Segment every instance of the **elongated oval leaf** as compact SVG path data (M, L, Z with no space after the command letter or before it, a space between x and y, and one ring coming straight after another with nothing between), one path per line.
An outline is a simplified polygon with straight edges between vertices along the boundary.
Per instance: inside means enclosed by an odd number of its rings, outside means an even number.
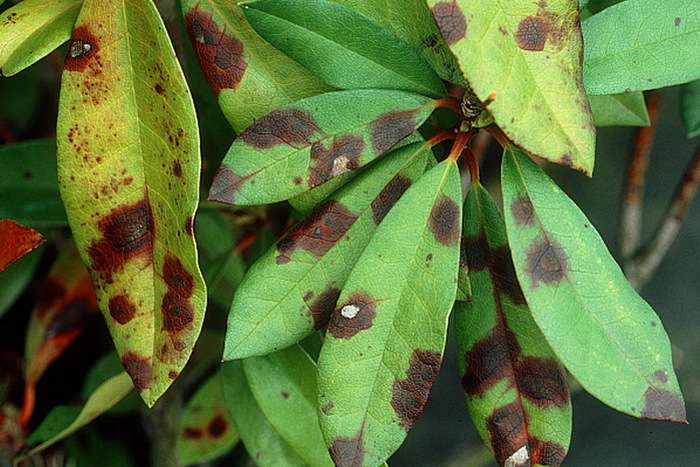
M479 2L468 0L428 0L443 36L458 59L461 69L478 98L489 103L488 108L500 128L517 144L529 152L552 161L576 168L587 174L592 174L594 164L595 132L588 104L581 81L581 60L582 40L579 22L579 0L522 0Z
M651 308L633 289L612 257L600 236L580 210L533 161L515 149L505 151L502 169L502 182L507 230L517 275L533 316L555 353L586 390L605 403L622 412L638 417L685 422L685 407L672 365L670 343L658 317Z
M0 251L0 273L13 263L34 250L44 242L44 238L40 233L33 229L8 219L0 219L0 241L2 248Z
M319 427L316 404L317 398L316 364L300 346L296 345L284 350L264 357L257 357L243 360L243 368L252 393L266 417L280 435L309 466L333 466Z
M325 327L347 277L384 216L403 193L424 171L430 150L425 144L416 143L393 152L332 197L296 226L252 266L234 297L229 316L224 356L226 360L266 354L299 341L314 330Z
M256 0L243 5L244 12L257 32L275 46L303 65L329 84L342 89L397 89L437 97L444 96L445 90L440 80L427 63L404 40L362 14L330 0Z
M168 387L186 363L200 330L206 303L206 291L198 266L195 242L192 236L192 217L197 206L200 169L198 127L190 94L161 19L152 2L131 0L122 2L86 0L78 20L63 73L57 134L59 185L72 230L84 261L92 272L101 308L124 366L148 405L152 405Z
M328 86L297 63L273 47L258 35L247 22L240 7L232 0L183 0L181 4L187 31L201 67L218 99L220 107L236 132L240 132L253 123L255 119L281 106L328 90Z
M469 192L464 209L464 236L469 266L469 275L474 294L471 301L458 304L454 313L462 383L469 412L481 436L490 446L499 465L535 465L560 466L567 452L571 433L571 402L565 376L555 357L531 316L517 281L506 239L505 227L498 208L486 190L479 184L474 184Z
M584 76L586 91L590 94L611 94L652 89L684 83L700 78L700 3L693 0L667 0L660 2L653 0L626 0L610 7L586 20L583 24L585 45Z
M13 7L3 12L0 16L0 75L11 76L30 66L44 57L70 38L72 28L80 9L82 0L24 0Z
M418 95L397 91L368 90L334 92L308 98L274 111L259 119L234 142L226 156L210 190L209 199L239 205L264 204L285 200L363 166L385 153L420 126L429 116L436 106L435 101Z
M684 124L689 138L700 136L700 79L684 86L681 96L681 112Z
M400 445L426 404L431 387L439 371L446 337L448 316L455 298L458 269L461 219L461 190L459 172L455 162L448 160L431 169L412 186L385 218L357 263L341 293L338 307L331 317L319 360L319 402L321 427L332 457L337 465L378 465L385 461Z
M608 126L648 126L650 123L646 107L644 96L642 92L633 92L613 95L589 96L589 100L595 125L599 127Z

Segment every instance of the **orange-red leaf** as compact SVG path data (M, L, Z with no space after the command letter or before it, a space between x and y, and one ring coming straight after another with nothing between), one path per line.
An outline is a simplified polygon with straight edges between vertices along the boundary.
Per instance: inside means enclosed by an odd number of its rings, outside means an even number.
M19 259L39 246L44 240L42 236L39 232L8 219L4 219L0 221L0 243L2 246L0 249L0 272L4 271L10 264Z

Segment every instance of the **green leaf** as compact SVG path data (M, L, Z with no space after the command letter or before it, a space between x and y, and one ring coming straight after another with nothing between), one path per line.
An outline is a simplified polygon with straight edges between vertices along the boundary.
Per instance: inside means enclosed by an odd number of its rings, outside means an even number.
M30 66L44 57L70 38L71 31L81 6L82 0L24 0L0 14L0 75L11 76Z
M571 434L571 402L565 374L531 316L518 284L506 238L505 226L497 205L483 187L477 183L470 190L464 208L463 244L466 248L469 274L474 293L471 301L458 304L454 311L458 350L458 360L466 402L473 421L483 439L492 448L499 465L536 465L559 466L566 456ZM512 462L519 457L520 463Z
M646 107L644 96L642 92L634 92L621 94L594 96L589 96L589 100L595 125L599 127L608 126L648 126L650 123Z
M2 292L0 295L0 318L4 315L20 296L30 282L35 272L43 253L43 246L40 246L34 253L25 256L11 265L5 270L0 273L0 289Z
M10 201L0 205L0 218L9 218L26 225L38 228L58 227L67 225L67 220L60 196L56 177L55 140L36 140L28 142L4 145L0 149L0 198Z
M329 0L256 0L244 4L243 9L252 26L267 40L332 86L343 89L394 89L419 93L433 97L442 97L445 93L444 86L425 60L408 44L384 27L352 9Z
M230 148L212 185L209 195L210 200L241 205L267 204L285 200L328 182L337 176L351 172L367 164L388 151L420 126L430 116L437 103L428 98L399 91L377 90L355 90L329 93L305 99L267 114L242 133Z
M447 159L422 176L405 194L385 218L357 263L341 293L336 311L332 314L319 360L319 402L321 427L333 460L339 465L380 465L399 447L422 411L440 367L446 338L448 316L455 298L458 271L461 218L461 189L459 171L454 161Z
M0 98L3 104L0 108L0 116L10 128L11 131L24 135L31 134L38 117L46 110L40 104L45 97L47 82L54 80L55 74L47 60L38 63L19 74L8 78L0 79Z
M201 67L217 97L222 110L236 132L240 132L253 123L255 119L291 102L329 90L325 84L300 65L273 47L259 36L250 26L237 3L229 0L182 0L181 5L188 33Z
M685 408L671 360L671 346L659 318L650 307L633 289L612 257L600 236L580 210L533 161L515 149L509 149L504 156L502 170L502 185L508 235L518 278L535 320L559 359L588 392L617 410L637 417L680 422L685 422Z
M187 404L178 422L178 434L175 446L175 455L179 462L184 465L201 464L221 456L233 448L239 439L238 433L228 413L224 402L221 375L217 372L200 386Z
M590 175L594 167L595 131L588 103L581 81L581 52L583 44L579 24L578 0L522 0L479 2L467 0L428 0L434 16L472 89L480 101L489 101L487 108L500 128L518 145L528 152L552 161L576 168Z
M700 78L700 3L693 0L668 0L661 2L654 0L628 0L612 6L584 21L583 26L585 44L584 79L587 94L613 94L659 88L684 83Z
M700 136L700 80L697 80L684 86L681 95L681 100L680 102L683 121L689 138Z
M229 412L239 430L240 437L248 453L259 467L301 467L307 465L283 439L266 418L251 392L240 362L235 361L222 364L221 368L223 381L224 399Z
M101 308L124 366L149 407L163 394L186 363L199 333L206 308L206 290L198 266L195 241L192 235L192 218L197 205L200 168L198 127L191 97L163 23L152 1L105 2L86 0L79 16L63 74L57 131L59 184L70 225L84 261L92 271Z
M316 364L298 344L276 353L262 357L257 357L243 360L243 368L252 393L266 417L280 435L309 466L333 466L319 427L316 402L317 404Z
M88 399L95 390L108 380L122 372L121 362L115 350L100 357L88 373L86 377L80 394L84 400ZM143 405L137 393L134 390L111 408L105 413L118 415L135 413L142 409Z
M228 360L266 354L298 342L314 330L325 328L345 281L382 219L404 192L424 172L430 149L426 144L414 143L388 155L341 190L296 226L252 266L234 297L229 316L224 358Z

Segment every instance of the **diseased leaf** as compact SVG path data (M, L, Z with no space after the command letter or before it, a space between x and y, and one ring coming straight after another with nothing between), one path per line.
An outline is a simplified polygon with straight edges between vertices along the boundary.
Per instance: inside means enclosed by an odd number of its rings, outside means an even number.
M329 90L329 87L300 65L273 47L259 36L250 26L236 2L224 0L183 0L181 4L187 31L200 64L215 94L224 113L236 132L240 132L252 124L255 119L291 102Z
M66 214L61 200L57 181L55 151L56 144L54 140L37 140L23 143L3 145L0 149L0 199L9 201L0 205L0 218L11 218L18 222L31 227L42 228L63 226L67 225Z
M200 167L198 128L191 97L159 14L151 1L105 2L86 0L77 22L63 74L57 134L59 184L71 227L83 259L93 274L100 306L124 366L148 405L152 405L169 386L187 361L200 330L206 305L206 291L198 266L195 242L192 236L192 218L197 204Z
M257 357L243 360L243 368L252 393L266 417L279 434L309 466L333 466L319 427L316 402L317 404L316 364L300 346L296 345L276 353L262 357Z
M184 465L200 464L216 458L226 453L237 443L239 438L238 433L228 413L224 402L221 376L218 372L199 387L186 406L178 422L178 436L176 440L175 451L177 460Z
M35 249L45 240L40 233L30 228L8 219L2 219L0 222L0 243L3 247L0 251L0 272L2 272L10 265Z
M681 95L681 112L684 124L689 138L700 136L700 79L684 86Z
M373 90L355 90L334 92L308 98L274 111L261 118L243 132L230 148L211 187L208 199L238 205L266 204L285 200L330 181L335 177L351 172L367 164L388 151L420 126L436 108L436 102L428 98L399 91Z
M518 278L535 320L560 360L587 391L613 408L636 417L685 422L685 407L672 365L670 343L658 317L651 308L633 289L612 257L600 236L580 210L533 161L515 149L505 151L502 169L502 182L507 230Z
M459 171L454 161L446 160L430 170L411 186L392 210L388 213L354 268L340 295L338 308L332 313L319 359L319 400L321 428L333 459L337 465L380 465L398 448L422 411L440 367L446 337L448 316L455 298L458 271L461 218L461 189Z
M488 103L487 107L498 125L510 139L530 153L558 163L572 167L590 175L594 166L595 132L588 102L581 81L581 60L582 40L579 22L579 6L577 0L523 0L479 2L467 0L427 0L443 36L458 60L461 69L477 97Z
M352 9L329 0L256 0L244 4L243 9L251 24L265 39L331 85L341 89L393 89L413 92L437 98L445 95L445 90L439 78L424 59L407 43L388 29Z
M33 254L25 256L11 265L4 271L0 275L0 289L2 292L0 295L0 318L3 316L19 297L30 282L33 276L41 258L44 246L40 246Z
M411 184L423 173L431 149L426 144L415 143L393 152L338 192L292 229L251 267L234 297L229 316L224 356L225 361L255 355L263 355L298 342L314 330L325 327L347 277L383 218Z
M668 0L661 2L654 0L626 0L610 7L584 21L583 26L585 44L584 69L584 82L588 94L613 94L654 89L688 82L700 78L700 5L696 0Z
M44 57L70 38L71 31L81 6L82 0L24 0L0 14L0 75L11 76L30 66Z
M478 183L471 186L464 208L463 244L466 248L469 274L474 293L471 301L458 304L454 312L458 349L458 360L466 402L473 421L483 439L491 448L499 465L535 465L560 466L567 452L571 433L571 403L565 374L531 316L517 280L506 238L505 226L497 206L485 189Z
M627 93L611 95L589 96L589 100L595 125L599 127L610 126L648 126L650 122L646 107L644 96L642 92Z
M224 397L229 413L239 430L240 437L248 453L259 467L301 467L306 465L305 463L274 429L261 410L251 392L240 362L235 361L222 364L222 372Z

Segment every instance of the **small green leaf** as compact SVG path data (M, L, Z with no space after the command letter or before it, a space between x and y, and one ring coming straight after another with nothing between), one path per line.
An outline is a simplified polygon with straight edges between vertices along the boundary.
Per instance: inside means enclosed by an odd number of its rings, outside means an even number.
M252 266L234 297L229 316L224 358L228 360L266 354L299 341L314 330L325 327L345 281L382 219L404 192L424 171L430 151L429 147L419 142L392 152L337 193L300 223Z
M352 172L381 156L414 131L430 116L436 105L435 101L425 97L399 91L377 90L356 90L334 92L308 98L272 112L256 121L234 142L226 156L210 190L209 199L239 205L265 204L285 200L328 182L337 176Z
M700 136L700 79L683 86L680 103L683 121L689 138Z
M83 400L87 400L90 396L100 386L105 382L123 371L119 357L116 351L111 351L100 357L88 373L83 384L80 394ZM131 391L129 394L111 408L105 413L114 415L131 414L135 413L143 408L143 403L138 395L135 391Z
M280 435L300 456L310 466L333 466L319 427L316 402L317 404L316 364L300 346L296 345L276 353L262 357L257 357L243 360L243 368L252 393L266 417Z
M536 465L559 466L566 456L571 434L571 403L565 374L531 316L517 280L506 238L505 226L497 206L486 190L480 184L474 184L468 194L464 210L463 244L466 249L469 274L474 294L471 301L457 305L454 311L458 350L458 360L466 402L472 419L480 434L493 451L499 465Z
M187 362L202 325L206 304L206 288L200 273L192 227L192 219L198 202L200 165L198 126L191 97L161 17L152 1L103 2L98 0L86 0L79 16L63 71L57 133L59 186L73 234L84 261L92 271L100 306L123 364L149 407L164 393Z
M307 70L273 47L259 36L250 26L236 2L228 0L182 0L181 5L187 31L202 69L218 99L220 107L236 132L240 132L253 123L255 119L291 102L329 90L327 86Z
M184 465L200 464L214 459L224 454L233 448L239 438L237 430L231 420L224 403L221 374L217 372L200 386L187 404L178 422L178 433L175 446L175 454L178 461Z
M425 60L408 44L384 27L352 9L329 0L256 0L244 4L243 9L252 26L267 40L332 86L343 89L394 89L419 93L433 97L442 97L445 93L444 86Z
M693 0L627 0L610 7L584 21L583 26L585 44L584 71L584 80L587 93L596 95L648 90L689 82L700 78L700 3Z
M0 289L2 292L0 295L0 318L3 316L19 297L30 282L42 256L43 246L40 246L33 254L27 255L22 258L11 265L5 270L0 273Z
M589 100L595 125L599 127L610 126L648 126L650 123L646 107L644 96L642 92L627 93L610 95L589 96Z
M590 175L594 168L595 132L588 102L581 81L581 54L583 43L579 26L579 6L577 0L513 0L509 1L429 0L434 16L472 89L479 99L487 102L487 109L507 136L526 151L554 162L573 167Z
M658 317L648 304L635 292L610 254L604 242L585 216L557 185L529 158L515 149L505 151L502 169L502 185L508 236L519 281L535 320L559 359L588 392L613 408L636 417L685 422L685 407L673 367L669 340Z
M437 165L413 184L385 218L357 263L341 293L338 306L331 316L319 360L319 400L321 428L333 459L337 465L380 465L399 447L425 406L432 385L439 371L446 338L448 316L455 298L458 270L461 221L461 189L459 171L454 161L448 160Z
M71 30L80 10L82 0L24 0L0 14L0 75L11 76L30 66L44 57L70 38Z
M224 398L228 411L239 431L240 437L248 453L259 467L302 467L307 465L298 454L289 446L266 418L251 392L240 362L235 361L222 364L221 369L223 381Z

